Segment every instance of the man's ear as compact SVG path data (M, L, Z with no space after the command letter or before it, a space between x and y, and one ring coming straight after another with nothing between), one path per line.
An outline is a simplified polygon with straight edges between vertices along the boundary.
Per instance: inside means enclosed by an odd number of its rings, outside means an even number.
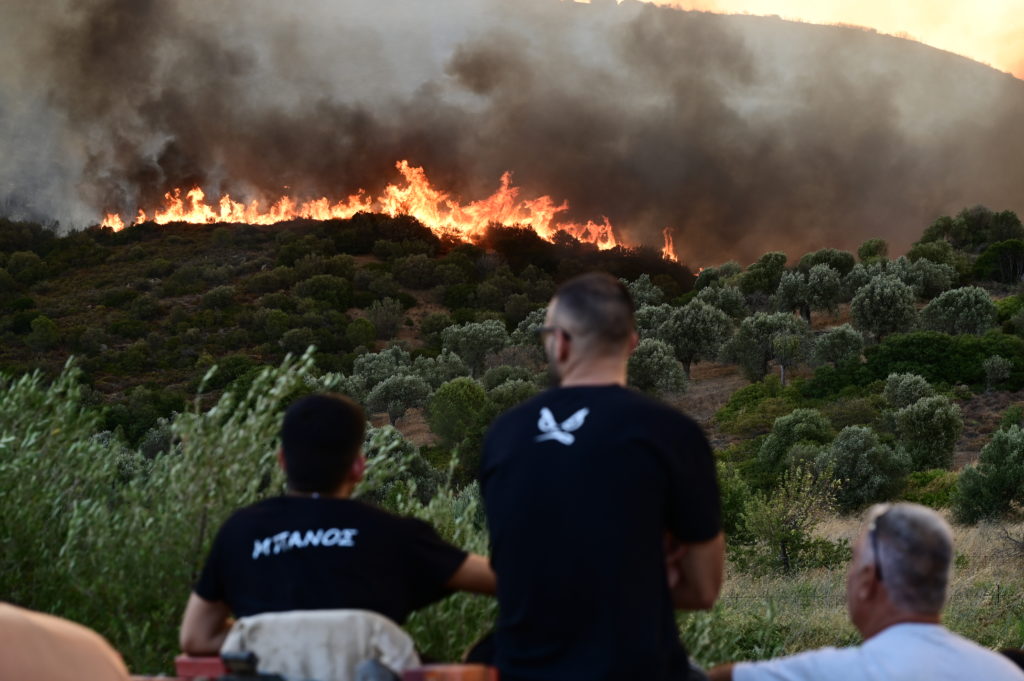
M629 355L633 354L637 347L639 342L639 334L635 330L630 333L629 344Z
M875 596L877 591L881 588L881 583L877 578L877 570L875 564L872 563L868 564L863 564L857 568L857 580L855 590L855 594L860 601L869 601Z
M365 472L366 464L366 457L360 452L357 456L351 467L349 477L352 482L355 483L362 481Z
M283 448L279 448L276 455L278 463L282 471L287 472L287 469L284 454Z

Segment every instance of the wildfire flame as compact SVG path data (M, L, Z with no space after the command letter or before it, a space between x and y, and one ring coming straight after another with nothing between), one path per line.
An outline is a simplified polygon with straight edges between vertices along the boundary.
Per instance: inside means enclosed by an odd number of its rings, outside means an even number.
M406 215L413 216L439 236L450 236L469 242L480 240L489 224L530 226L541 238L551 241L559 231L565 231L580 241L594 244L601 249L610 249L623 244L606 216L598 223L589 220L585 223L559 220L558 215L568 210L568 202L557 203L546 195L533 199L520 199L520 189L512 184L511 173L503 173L498 190L485 199L462 204L443 191L432 186L423 168L412 166L405 159L395 164L405 183L388 185L379 197L371 198L362 190L344 200L331 202L327 197L301 202L286 196L267 206L256 200L246 203L237 202L225 193L212 206L199 186L186 191L179 188L165 194L165 205L150 214L140 209L132 224L150 221L160 224L176 222L207 224L228 222L267 225L294 219L347 219L360 212L378 212L391 216ZM126 227L122 215L109 212L100 225L116 230ZM664 231L665 244L661 252L666 258L678 262L670 231L667 227Z

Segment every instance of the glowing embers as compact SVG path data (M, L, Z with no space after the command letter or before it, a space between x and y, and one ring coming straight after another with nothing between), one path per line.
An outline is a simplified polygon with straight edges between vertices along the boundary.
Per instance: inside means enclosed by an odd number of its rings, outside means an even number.
M499 188L488 198L463 204L444 191L433 187L423 168L416 167L403 160L395 165L405 182L388 185L378 197L372 198L362 191L338 202L325 198L301 202L285 196L267 206L257 200L247 204L235 201L227 194L211 205L201 188L196 187L186 192L176 189L165 194L165 205L150 214L140 209L134 223L152 221L161 224L176 222L203 224L227 222L265 225L295 219L347 219L360 212L379 212L390 216L407 215L414 217L440 236L452 236L467 242L480 240L490 224L529 226L541 237L550 242L559 231L565 231L580 241L594 244L601 249L610 249L620 245L613 226L605 216L601 223L562 221L557 216L569 209L566 201L557 204L547 195L532 199L520 199L520 189L512 184L510 172L502 175ZM119 231L126 225L120 215L110 212L101 224ZM663 253L667 259L677 260L670 231L666 227Z

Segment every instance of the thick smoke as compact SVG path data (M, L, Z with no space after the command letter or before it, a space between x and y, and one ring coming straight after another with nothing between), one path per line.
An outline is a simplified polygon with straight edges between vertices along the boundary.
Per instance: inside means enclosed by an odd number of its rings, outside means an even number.
M0 73L0 212L82 225L113 209L127 215L158 204L168 188L198 183L214 196L226 190L239 199L346 195L360 188L373 192L397 179L393 163L400 158L425 167L434 184L470 200L492 192L502 171L511 170L525 197L545 193L570 202L574 220L610 218L630 242L660 244L661 228L672 225L681 254L690 263L709 264L733 257L747 263L769 248L796 255L821 246L853 247L866 238L883 235L897 251L908 246L935 217L979 202L995 209L1024 210L1024 83L978 64L910 42L855 29L794 24L774 19L686 12L634 2L579 4L554 0L305 0L293 3L247 0L6 0L0 10L0 56L9 67Z

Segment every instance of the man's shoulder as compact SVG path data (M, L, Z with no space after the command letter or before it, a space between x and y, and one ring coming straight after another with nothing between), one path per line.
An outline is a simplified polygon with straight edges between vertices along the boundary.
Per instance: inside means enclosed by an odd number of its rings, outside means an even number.
M830 679L834 681L859 680L866 678L859 647L840 648L826 647L769 660L738 663L733 667L733 681L814 681L820 679Z

